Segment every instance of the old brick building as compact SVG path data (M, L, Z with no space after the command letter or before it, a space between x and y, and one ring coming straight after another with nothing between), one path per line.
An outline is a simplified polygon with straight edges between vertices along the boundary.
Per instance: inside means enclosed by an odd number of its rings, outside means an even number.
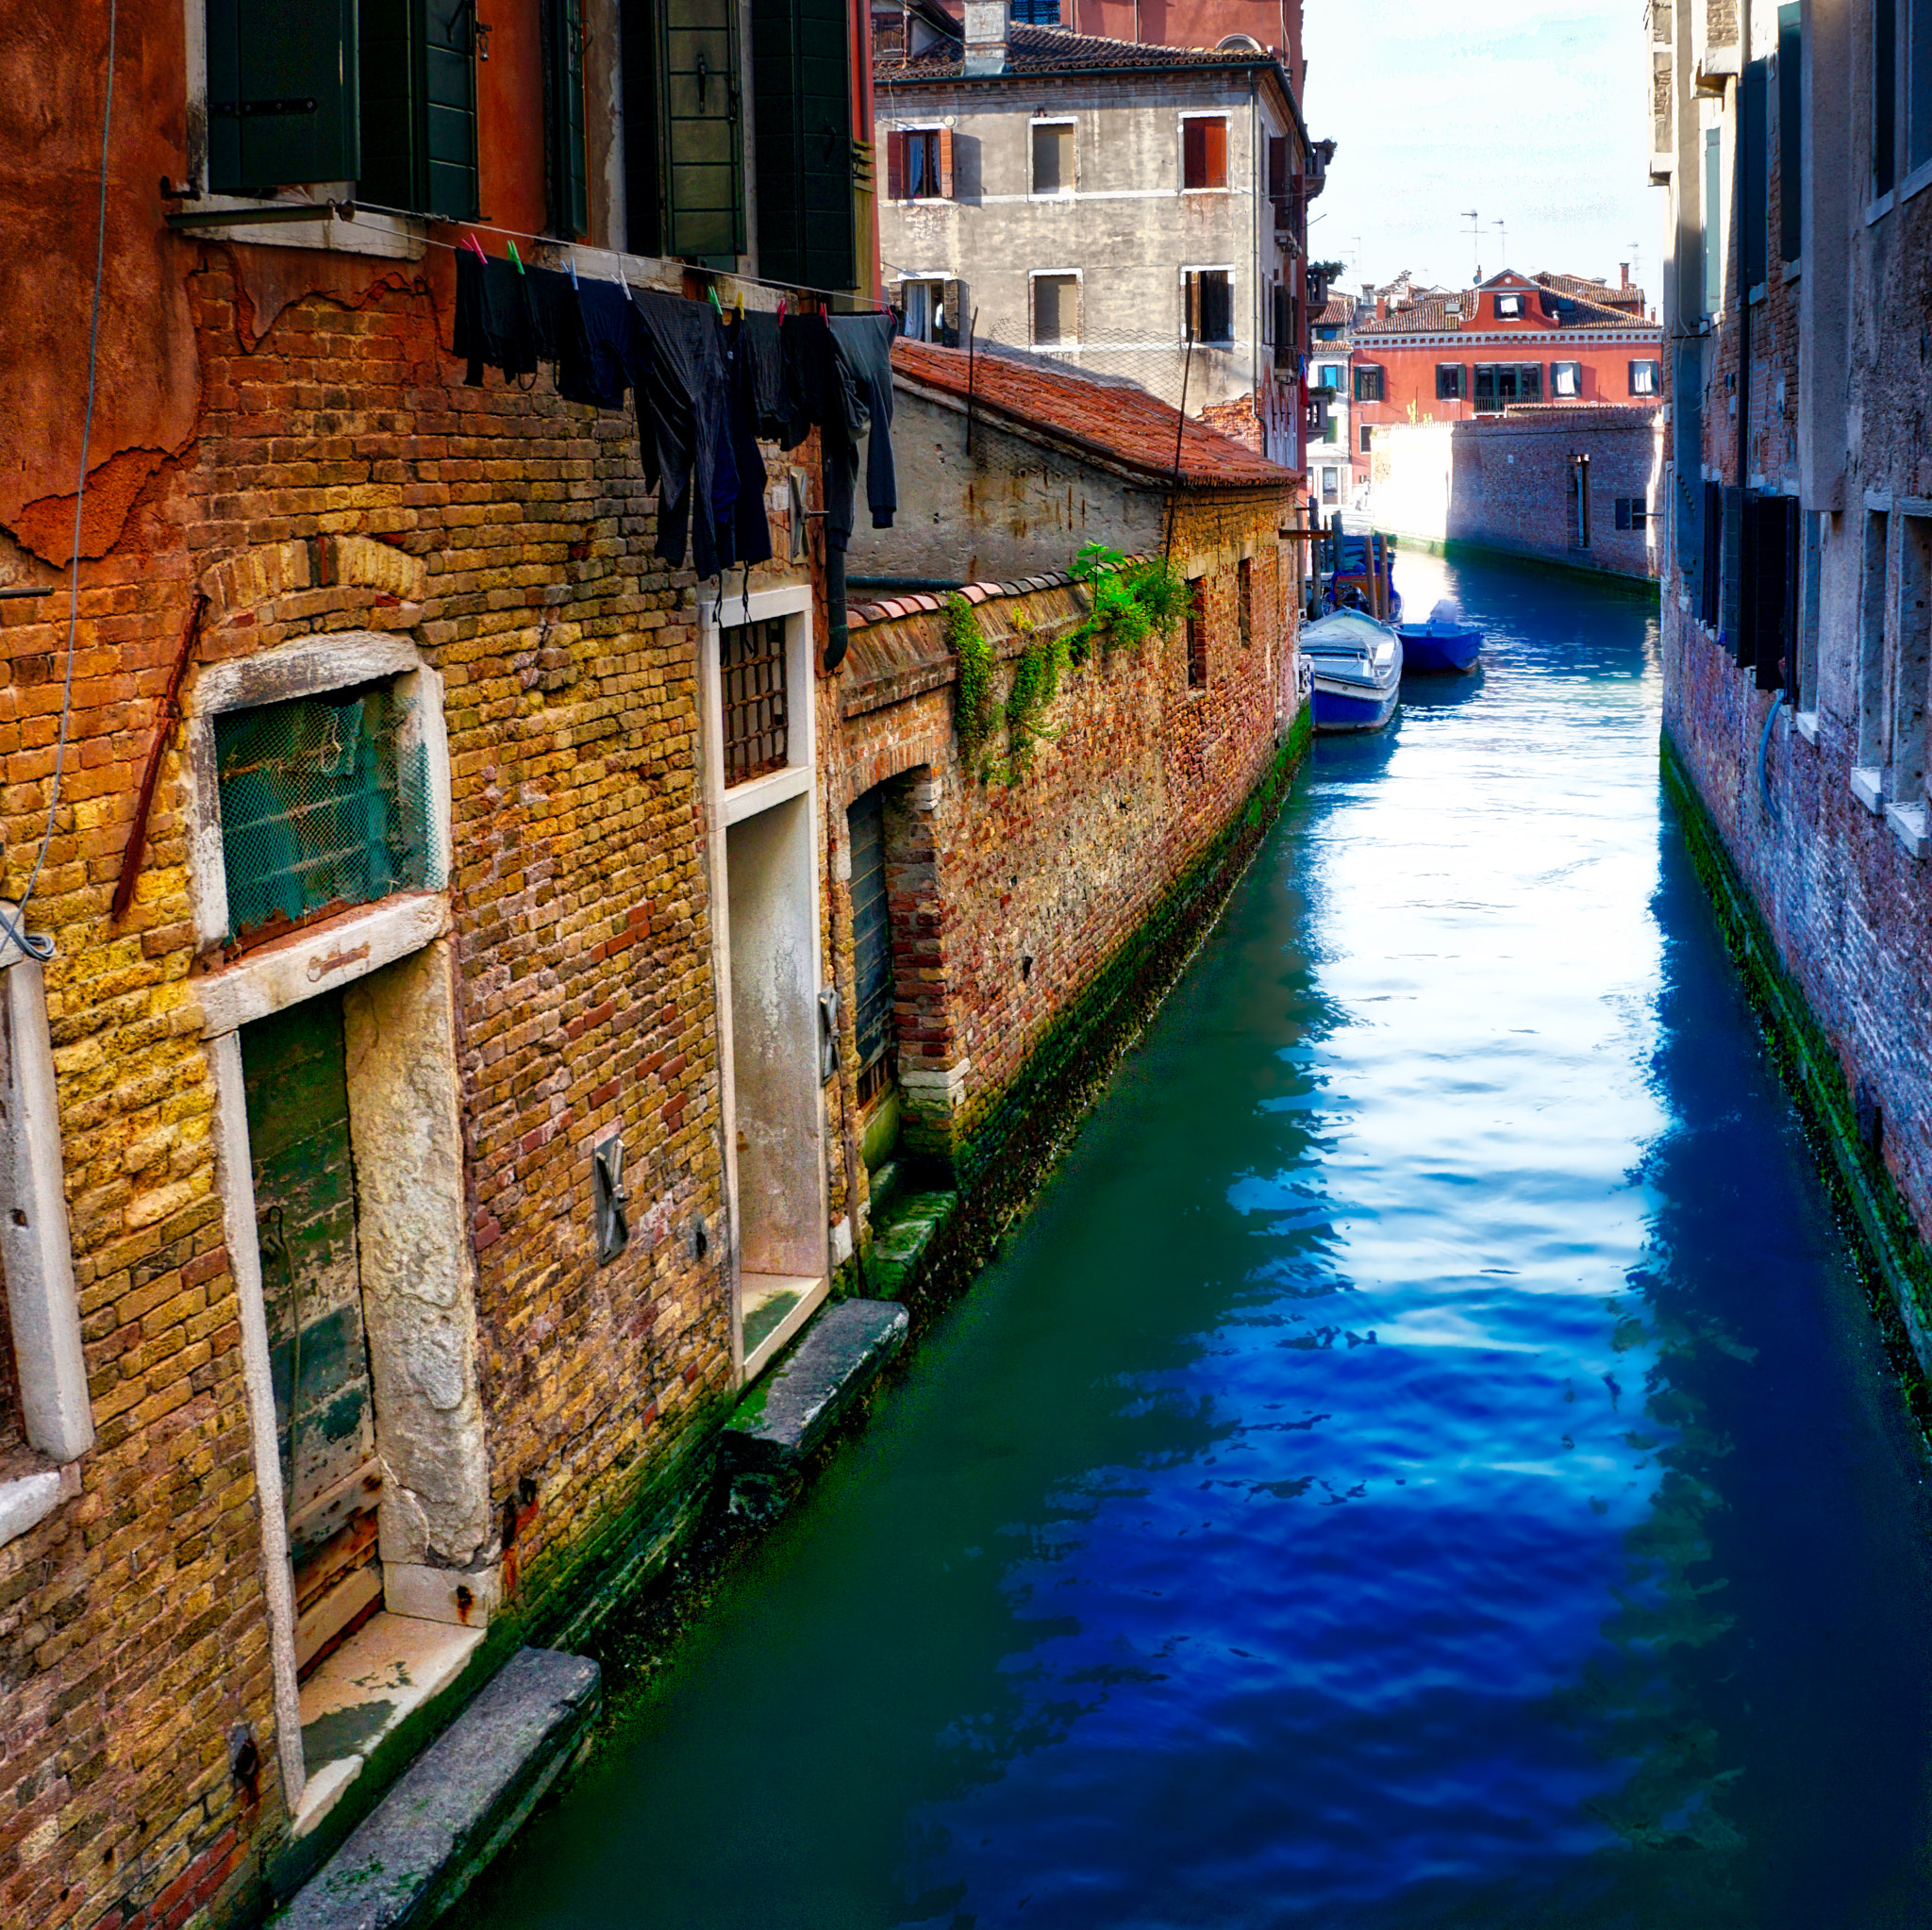
M981 849L945 863L954 904L920 928L958 967L934 1076L963 1095L956 1148L1024 1095L1030 1049L1162 920L1170 958L1278 792L1291 645L1261 556L1280 520L1278 477L1233 512L1204 495L1176 536L1206 584L1185 638L1080 670L1062 701L1094 740L1041 752L1038 788L971 789L942 729L954 663L925 655L898 696L905 757L881 743L880 617L836 669L817 443L765 454L774 560L718 583L657 555L661 507L630 411L563 399L549 367L471 378L455 339L458 239L592 281L766 310L803 286L861 306L873 280L863 9L756 0L753 62L729 24L611 1L408 15L414 92L388 95L342 25L290 41L272 9L101 0L68 19L16 13L0 25L0 222L12 328L0 392L21 433L0 480L0 821L10 905L1 948L0 1256L11 1343L0 1379L0 1651L6 1677L0 1922L127 1929L251 1922L309 1872L445 1722L525 1643L566 1640L655 1563L700 1499L706 1458L736 1395L850 1273L859 1073L852 1007L830 1001L849 952L847 807L869 789L932 798L940 835L1007 839L1035 896L1065 853L1033 806L1078 807L1089 836L1131 821L1141 860L1065 923L1051 979L1025 967ZM716 53L733 84L679 92Z
M1664 311L1669 329L1671 520L1662 588L1665 765L1708 857L1721 902L1729 907L1924 1358L1929 1356L1923 1240L1932 1229L1932 1088L1924 1044L1932 1012L1926 880L1927 660L1932 658L1932 454L1926 447L1925 291L1932 286L1932 11L1923 0L1772 6L1765 0L1686 0L1651 10L1653 179L1670 188L1671 220Z

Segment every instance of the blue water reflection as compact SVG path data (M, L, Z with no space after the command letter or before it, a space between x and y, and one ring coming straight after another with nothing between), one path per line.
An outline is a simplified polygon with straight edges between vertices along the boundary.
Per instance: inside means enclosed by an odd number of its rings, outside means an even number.
M1655 611L1567 579L1405 557L1399 580L1412 608L1452 591L1491 636L1480 679L1412 693L1386 737L1327 741L1228 913L1008 1253L929 1340L853 1450L750 1557L591 1774L526 1835L471 1918L489 1924L1474 1926L1790 1930L1924 1922L1932 1702L1924 1473L1810 1162L1657 795Z

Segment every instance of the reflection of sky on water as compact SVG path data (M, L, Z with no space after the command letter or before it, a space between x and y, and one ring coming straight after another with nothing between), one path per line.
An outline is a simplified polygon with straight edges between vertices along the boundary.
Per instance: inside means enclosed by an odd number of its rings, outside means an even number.
M1323 743L1277 836L1008 1254L933 1335L854 1447L748 1561L598 1773L526 1838L516 1875L476 1923L1232 1925L1740 1930L1907 1923L1923 1857L1928 1689L1919 1476L1813 1174L1657 797L1655 653L1642 607L1524 573L1458 570L1454 586L1491 633L1482 678L1414 693L1392 734ZM1445 588L1442 563L1404 557L1405 596L1425 609Z

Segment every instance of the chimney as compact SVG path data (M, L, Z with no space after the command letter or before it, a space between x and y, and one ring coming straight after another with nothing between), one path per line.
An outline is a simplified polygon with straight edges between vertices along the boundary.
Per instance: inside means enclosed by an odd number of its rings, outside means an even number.
M1625 262L1620 264L1621 277L1621 287L1626 291L1630 286L1629 264Z
M1376 319L1379 321L1388 319L1389 308L1389 302L1386 296L1377 296L1375 304Z
M966 76L997 75L1007 70L1010 22L1008 0L964 0L963 71Z

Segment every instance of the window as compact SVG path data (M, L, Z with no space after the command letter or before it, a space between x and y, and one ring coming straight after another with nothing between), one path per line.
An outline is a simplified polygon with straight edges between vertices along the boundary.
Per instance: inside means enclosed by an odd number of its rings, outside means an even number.
M1541 364L1475 364L1474 370L1474 393L1477 409L1495 409L1516 402L1540 400L1541 393Z
M1436 399L1466 399L1466 376L1464 365L1458 363L1436 364Z
M1253 628L1253 587L1251 559L1243 558L1238 563L1238 599L1237 606L1239 641L1242 648L1251 647Z
M905 335L912 340L933 342L941 341L945 331L947 321L944 305L944 281L936 279L908 279L901 284L901 301L905 315Z
M953 137L950 128L898 130L887 136L888 177L888 198L893 200L951 199L953 195Z
M1908 65L1907 95L1907 166L1913 172L1932 161L1932 0L1911 0L1907 52ZM1785 11L1796 12L1795 7L1779 10L1781 30Z
M1036 123L1032 126L1032 191L1037 195L1072 195L1074 191L1074 125L1070 122Z
M545 124L549 232L562 238L584 239L590 228L586 136L583 0L544 0L541 22L546 85ZM473 0L463 0L457 11L474 12ZM441 123L432 119L432 130Z
M465 220L477 218L473 11L467 0L350 0L299 7L251 4L251 0L208 0L207 16L208 187L212 192L256 196L293 184L354 180L358 197L373 204Z
M1875 0L1874 10L1873 119L1873 194L1879 197L1890 191L1894 184L1896 145L1896 97L1897 35L1896 0Z
M1804 197L1802 138L1802 33L1798 0L1788 0L1778 8L1778 51L1777 55L1780 196L1780 259L1789 262L1799 258L1802 248L1802 212ZM1932 7L1922 5L1918 10L1932 20Z
M1629 393L1633 396L1655 397L1659 391L1660 364L1655 360L1632 360L1628 366Z
M1227 153L1226 120L1222 117L1190 116L1182 121L1183 188L1190 191L1224 189L1227 183Z
M1581 364L1574 361L1553 363L1551 369L1551 392L1555 399L1578 399L1581 394Z
M1060 25L1060 10L1059 0L1011 0L1010 18L1015 23L1039 26L1056 27Z
M1208 654L1207 615L1205 607L1205 580L1196 578L1191 584L1186 625L1187 682L1189 690L1205 690L1208 683Z
M1740 189L1741 196L1739 220L1740 292L1747 293L1766 281L1768 247L1768 61L1761 58L1747 63L1740 85L1737 136L1740 145Z
M1339 396L1345 388L1345 365L1331 363L1324 363L1318 366L1316 387L1333 390Z
M1703 484L1700 547L1701 572L1698 620L1708 628L1715 628L1721 621L1722 548L1723 542L1723 491L1721 483L1711 479Z
M856 287L858 261L852 219L855 158L855 130L846 86L849 7L841 0L750 0L754 49L751 102L758 208L758 273L776 281L831 290ZM720 170L725 149L735 154L741 143L744 117L735 71L728 88L704 83L705 73L717 76L717 47L735 44L739 8L728 0L678 0L677 8L660 9L667 16L695 8L708 24L708 70L694 54L676 71L682 77L681 112L696 106L717 117L718 143L708 150L708 166ZM630 104L629 41L623 53L627 130L639 125ZM657 8L629 3L621 9L625 20L659 13ZM674 175L662 190L674 198L686 191ZM627 159L627 181L637 178Z
M1643 497L1618 497L1614 499L1615 528L1621 532L1643 530L1647 524L1647 504Z
M1074 342L1079 337L1079 278L1074 274L1039 274L1032 277L1033 341L1036 345L1051 346Z
M1333 503L1339 501L1340 486L1340 471L1333 467L1324 467L1321 472L1321 483L1322 498L1324 503Z
M1364 424L1359 427L1359 452L1363 454L1371 453L1372 425Z
M1892 701L1891 780L1888 786L1888 795L1901 805L1924 805L1926 797L1928 698L1932 693L1932 517L1907 516L1903 519L1896 652Z
M1233 339L1232 319L1231 276L1226 270L1192 270L1183 273L1183 321L1185 339L1217 344L1226 344Z
M886 786L878 786L856 799L848 813L853 961L855 1041L860 1065L859 1100L863 1105L891 1081L894 1038L894 1000L886 846Z
M902 10L883 11L874 10L872 14L872 39L875 54L905 54L907 50L907 16Z
M766 772L784 768L789 760L789 718L785 619L775 618L721 630L720 654L726 787L736 786Z
M1724 305L1724 232L1721 158L1722 146L1721 129L1707 129L1705 141L1703 247L1703 314L1715 316Z
M1876 768L1886 761L1884 727L1885 609L1889 551L1889 513L1867 510L1861 580L1857 692L1857 765Z
M1384 398L1384 369L1376 365L1357 365L1354 371L1353 399L1357 402L1381 402Z
M1796 631L1799 504L1795 497L1753 491L1746 498L1748 578L1745 588L1741 645L1737 660L1756 668L1756 683L1760 690L1779 690L1785 686Z
M624 93L626 232L631 253L683 256L716 266L733 266L748 245L740 112L739 8L727 0L687 0L675 10L631 6L622 8L620 61ZM820 175L850 179L845 158L807 141L789 86L776 88L761 58L753 81L757 95L759 271L800 279L798 268L772 265L798 247L799 197L814 191L805 183ZM822 8L825 0L754 0L754 28L761 46L774 34L780 46L796 44L799 10ZM814 285L845 288L851 269L820 242L813 250ZM829 28L843 37L842 11Z
M1497 294L1494 298L1494 311L1498 319L1521 318L1524 312L1523 297L1520 293Z
M1334 341L1340 339L1341 330L1339 325L1323 325L1316 328L1316 339L1324 341Z
M1801 568L1797 708L1814 713L1818 707L1818 665L1820 624L1820 574L1824 522L1822 511L1805 511L1803 539L1804 552Z
M428 768L419 717L391 683L375 684L224 712L214 720L215 756L229 937L296 923L342 907L375 902L396 891L430 889L443 882L429 823Z
M1569 479L1570 542L1573 548L1589 549L1591 542L1589 470L1591 458L1586 455L1574 454L1570 457Z

